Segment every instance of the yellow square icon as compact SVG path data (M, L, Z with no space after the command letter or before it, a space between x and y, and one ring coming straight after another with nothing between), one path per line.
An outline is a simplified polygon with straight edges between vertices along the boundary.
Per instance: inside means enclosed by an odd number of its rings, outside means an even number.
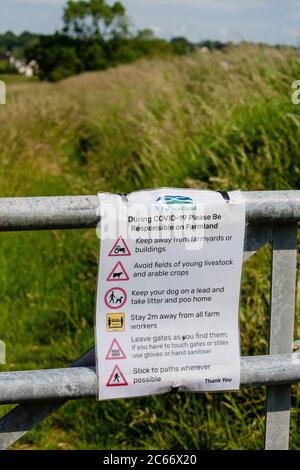
M125 313L107 313L106 316L106 328L107 332L120 332L125 331Z

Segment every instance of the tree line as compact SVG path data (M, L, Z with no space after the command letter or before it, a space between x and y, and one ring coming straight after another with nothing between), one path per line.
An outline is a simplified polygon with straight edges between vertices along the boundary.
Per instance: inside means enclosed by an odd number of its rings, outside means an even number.
M130 20L122 3L118 1L109 5L106 0L83 0L77 1L69 0L64 9L62 30L53 35L41 36L38 43L26 48L26 56L28 60L35 59L39 65L39 75L42 80L56 81L84 71L103 70L119 64L133 62L143 57L164 56L175 54L185 54L193 51L195 46L183 38L178 38L168 41L156 37L150 29L146 29L133 34Z
M183 37L176 37L169 41L156 37L151 29L140 30L134 33L131 22L122 3L118 1L109 5L106 0L68 0L63 13L63 28L52 35L36 35L26 32L19 36L9 32L0 36L0 49L5 48L12 53L20 54L21 48L27 61L34 60L38 63L38 75L41 80L56 81L85 71L102 70L120 64L133 62L141 58L164 57L189 54L195 51L197 46ZM223 43L207 41L199 45L211 48L223 48Z
M5 57L8 53L19 59L24 58L24 50L28 47L34 45L39 40L39 35L25 31L19 35L16 34L10 31L8 31L3 34L0 34L0 53L1 57Z

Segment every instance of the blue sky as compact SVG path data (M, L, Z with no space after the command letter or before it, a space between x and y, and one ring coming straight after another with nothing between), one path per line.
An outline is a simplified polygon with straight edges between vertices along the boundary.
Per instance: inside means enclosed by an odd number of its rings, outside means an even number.
M283 43L296 44L298 35L300 39L300 0L122 0L136 28L151 27L160 36L168 38L173 36L184 35L193 41L197 41L208 38L223 40L238 40L242 38L253 41L261 41L271 43ZM62 9L66 0L0 0L0 32L11 30L19 32L25 29L35 32L50 33L61 26Z

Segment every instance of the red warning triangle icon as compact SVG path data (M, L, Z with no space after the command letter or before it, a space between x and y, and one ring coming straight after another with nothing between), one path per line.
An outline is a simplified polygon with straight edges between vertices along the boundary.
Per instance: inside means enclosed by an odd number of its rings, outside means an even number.
M116 338L112 341L112 343L107 354L105 358L107 360L112 360L125 359L127 358L124 352Z
M128 384L125 378L118 365L115 365L115 366L112 372L106 385L107 387L114 386L128 386Z
M109 281L129 281L129 277L121 261L118 261L116 265L112 271L109 275L106 280Z
M132 254L131 253L124 239L120 236L115 243L113 247L108 256L129 256Z

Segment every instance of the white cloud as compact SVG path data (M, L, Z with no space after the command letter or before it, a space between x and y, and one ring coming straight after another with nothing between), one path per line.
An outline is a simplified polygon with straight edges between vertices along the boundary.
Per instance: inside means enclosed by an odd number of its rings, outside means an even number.
M166 5L177 7L197 8L198 9L230 11L241 11L245 7L251 7L251 9L254 9L270 5L270 0L253 0L249 1L235 0L142 0L145 4L149 3L153 5L161 6Z
M33 4L52 5L62 5L66 4L66 0L10 0L10 2L17 5L18 4L28 4L32 5Z

